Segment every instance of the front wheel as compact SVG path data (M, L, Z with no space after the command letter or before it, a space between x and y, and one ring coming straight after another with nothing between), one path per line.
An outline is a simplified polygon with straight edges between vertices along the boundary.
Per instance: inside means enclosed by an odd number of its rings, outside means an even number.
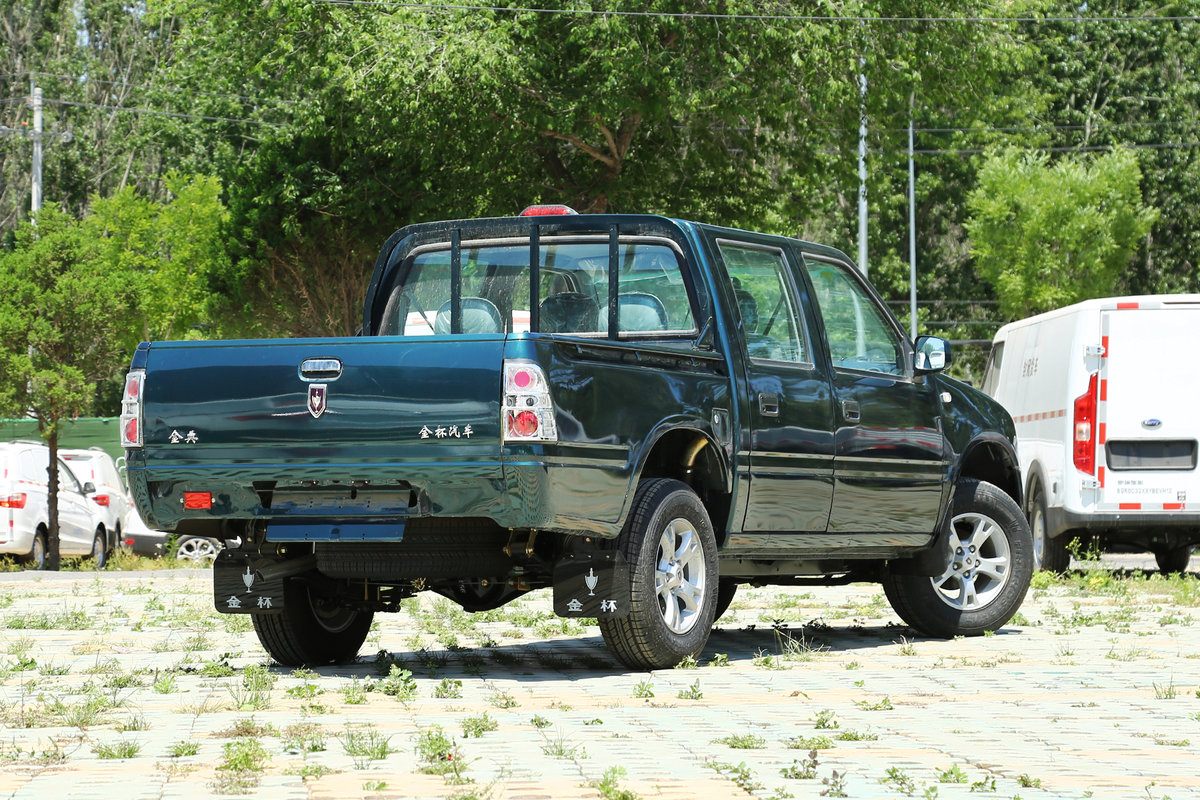
M631 598L628 617L599 621L604 640L621 662L634 669L672 668L686 658L700 654L710 634L716 606L718 578L715 538L708 513L693 490L679 481L668 479L650 479L640 482L629 517L617 541L629 567Z
M1033 570L1033 542L1029 526L1018 505L998 487L986 482L967 480L957 485L949 512L950 526L946 567L940 575L931 578L917 575L888 574L883 581L885 592L893 608L906 623L928 635L947 638L960 635L977 635L998 629L1016 613L1027 591Z
M303 580L289 580L285 586L283 611L274 615L252 614L254 628L260 642L275 661L288 667L317 666L353 661L365 640L373 619L373 612L354 609L315 594Z
M107 565L108 555L106 544L106 538L103 529L98 529L95 533L89 558L94 562L94 567L98 570L102 569Z

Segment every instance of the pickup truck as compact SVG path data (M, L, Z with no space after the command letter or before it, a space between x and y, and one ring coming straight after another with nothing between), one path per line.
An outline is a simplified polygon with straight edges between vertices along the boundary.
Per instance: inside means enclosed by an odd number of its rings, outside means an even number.
M551 588L556 614L594 619L614 656L632 669L663 669L700 652L739 585L881 582L892 607L912 628L937 637L981 634L1006 624L1024 599L1033 566L1032 537L1024 516L1012 418L994 400L943 373L951 354L946 340L925 336L911 342L877 294L839 250L799 240L649 215L578 215L563 207L532 207L518 217L418 223L394 232L381 249L366 293L361 331L353 337L274 340L147 342L138 346L124 387L121 427L131 491L148 526L227 542L213 566L216 611L249 614L263 647L284 666L353 661L377 612L397 611L404 599L432 590L471 611L494 609L535 588Z

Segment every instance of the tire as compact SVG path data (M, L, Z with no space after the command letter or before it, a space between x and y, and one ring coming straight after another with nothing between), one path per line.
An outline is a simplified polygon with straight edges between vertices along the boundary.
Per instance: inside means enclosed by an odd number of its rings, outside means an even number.
M21 558L22 563L35 570L46 570L47 550L46 534L43 529L39 528L35 535L32 543L30 552Z
M718 586L715 604L714 615L714 623L723 617L735 597L739 585L736 581L723 579L718 582Z
M1070 554L1066 547L1069 536L1050 537L1046 536L1046 507L1045 494L1039 481L1035 480L1030 491L1028 507L1028 520L1033 539L1034 559L1034 568L1059 573L1067 572L1070 562Z
M715 615L718 584L718 572L715 539L708 513L693 490L677 480L650 479L640 482L628 519L617 541L629 567L631 597L628 617L600 621L599 626L606 643L622 663L634 669L645 670L674 667L689 656L697 656L706 644Z
M222 547L217 540L201 537L184 537L178 542L173 556L179 560L191 561L197 564L211 564Z
M93 541L89 557L94 563L95 569L100 570L106 566L108 561L108 555L106 535L103 529L97 529Z
M998 487L986 482L966 479L956 487L948 514L951 526L947 567L938 577L888 574L883 582L886 595L893 608L906 623L924 634L945 638L963 635L978 635L1000 628L1016 613L1026 594L1033 570L1033 540L1028 524L1018 505Z
M1156 562L1162 574L1180 574L1186 572L1190 561L1192 550L1192 546L1183 546L1154 552Z
M287 667L318 666L352 662L365 640L373 619L373 612L356 610L324 601L312 594L306 582L294 579L286 582L284 594L285 603L281 613L272 615L260 614L252 615L253 626L260 642L274 660Z

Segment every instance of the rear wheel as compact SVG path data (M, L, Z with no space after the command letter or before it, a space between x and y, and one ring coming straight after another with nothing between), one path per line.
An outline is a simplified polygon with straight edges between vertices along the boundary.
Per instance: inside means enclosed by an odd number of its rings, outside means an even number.
M1035 568L1060 573L1064 572L1069 568L1070 556L1066 546L1068 537L1062 536L1052 538L1047 536L1045 493L1039 481L1035 480L1030 491L1028 510L1028 518L1033 540Z
M284 608L279 614L269 615L262 614L252 615L255 631L261 643L274 660L285 666L318 666L352 661L365 641L373 619L373 612L353 609L333 600L319 596L301 579L286 582L284 593Z
M915 575L889 574L883 581L885 592L893 608L906 623L928 635L948 638L959 635L977 635L1000 628L1016 613L1027 591L1033 569L1033 542L1028 524L1018 505L996 485L968 479L957 485L950 510L950 526L946 568L940 575L933 578Z
M97 570L103 569L106 566L108 558L106 537L103 529L98 529L95 534L89 556Z
M213 562L221 547L220 543L213 539L198 537L184 537L179 541L174 554L177 559L191 561L200 564Z
M44 530L39 528L35 535L32 543L30 552L26 555L22 557L22 562L33 569L38 570L44 570L46 567L47 551L46 534Z
M1154 552L1155 560L1161 572L1165 574L1177 574L1185 572L1189 566L1192 550L1192 546L1184 546Z
M624 664L635 669L671 668L686 658L700 653L707 641L715 614L718 579L715 539L708 513L693 490L677 480L650 479L640 482L628 520L617 542L628 564L631 587L630 609L627 618L600 620L600 629L607 644Z

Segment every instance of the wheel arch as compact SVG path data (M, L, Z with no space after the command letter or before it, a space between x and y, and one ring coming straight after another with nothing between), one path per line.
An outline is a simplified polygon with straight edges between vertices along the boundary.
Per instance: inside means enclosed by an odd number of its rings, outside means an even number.
M968 445L960 459L957 472L954 476L956 483L964 479L975 479L993 484L1009 495L1021 510L1025 509L1025 486L1022 480L1019 463L1015 450L1009 441L1001 437L981 437L974 440Z
M663 425L649 437L634 476L634 489L641 480L652 478L672 478L680 481L696 492L709 515L718 544L722 544L726 533L732 495L731 471L727 454L710 432L702 429L693 424Z

